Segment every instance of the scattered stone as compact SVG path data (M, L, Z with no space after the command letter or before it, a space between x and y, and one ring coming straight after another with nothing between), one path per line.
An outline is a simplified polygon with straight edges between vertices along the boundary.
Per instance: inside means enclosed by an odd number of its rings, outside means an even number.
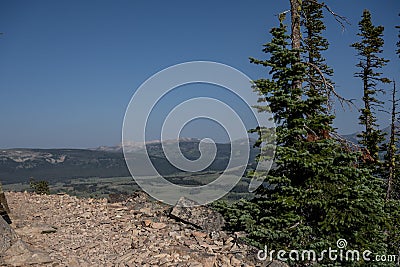
M25 266L32 264L39 266L174 266L211 266L266 266L266 262L259 261L256 257L257 250L245 244L239 244L237 236L228 234L220 230L222 226L222 222L216 223L221 215L204 207L195 207L185 210L185 206L175 207L175 214L180 216L181 212L189 217L168 216L169 207L151 199L146 194L138 192L116 201L116 196L112 204L106 199L82 199L67 195L38 195L30 193L6 193L11 210L14 232L7 223L0 224L0 248L5 244L4 254L0 256L0 265L13 262L18 266ZM22 243L15 244L18 240L18 232ZM206 224L200 222L204 219Z
M147 216L152 216L154 215L150 208L151 207L146 207L142 208L138 211L141 213L145 214Z
M162 229L168 226L164 223L158 222L160 223L155 222L151 224L151 228L156 229Z
M143 222L142 220L142 225L146 227L150 227L150 226L153 222L150 220L144 220Z
M184 197L181 197L170 213L172 217L195 226L210 233L216 231L220 231L224 225L224 220L221 214L217 212L206 207L200 206L194 201Z
M207 233L199 232L200 231L195 231L191 234L195 237L200 238L206 238L208 236Z
M233 256L232 257L230 260L230 265L233 266L241 266L241 261Z

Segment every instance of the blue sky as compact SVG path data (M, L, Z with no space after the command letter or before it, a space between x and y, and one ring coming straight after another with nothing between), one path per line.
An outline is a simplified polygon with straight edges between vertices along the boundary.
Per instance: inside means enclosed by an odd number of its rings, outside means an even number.
M252 1L102 1L80 1L76 0L60 1L36 0L32 1L0 1L0 32L4 33L0 38L0 126L0 148L23 147L69 147L82 148L118 144L121 140L121 131L124 112L135 90L149 77L159 71L174 64L195 60L208 60L224 63L240 70L253 79L265 77L267 70L249 63L248 56L263 58L262 45L270 39L269 29L277 24L277 14L289 8L289 1L256 0ZM399 79L399 61L394 52L398 31L393 27L400 24L400 2L396 0L330 1L326 3L336 12L348 18L351 24L343 31L330 14L326 14L327 36L332 46L326 54L329 63L335 70L334 80L337 85L337 91L346 98L361 98L361 82L353 77L356 62L355 51L348 46L357 40L358 22L365 7L371 11L374 24L385 25L385 57L392 61L384 71L389 78ZM351 133L360 129L357 123L357 110L342 110L338 105L335 125L341 133ZM208 135L207 122L200 122L185 133L194 137L202 137ZM389 123L387 115L379 114L380 123L385 126ZM217 135L224 135L219 128ZM176 97L167 103L175 103Z

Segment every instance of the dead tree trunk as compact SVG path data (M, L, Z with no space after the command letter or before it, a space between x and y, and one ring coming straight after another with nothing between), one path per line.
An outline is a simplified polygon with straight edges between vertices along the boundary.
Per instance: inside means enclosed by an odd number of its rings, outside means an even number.
M396 88L395 81L393 81L392 101L391 122L390 140L389 140L387 156L388 174L387 186L386 201L387 201L392 198L391 195L392 195L394 178L395 173L396 169L396 162L395 158L396 146L396 118L398 113L397 110L397 104L399 100L397 99L396 98Z
M291 10L291 34L292 48L295 49L300 49L301 45L301 35L300 20L301 4L300 0L290 0Z

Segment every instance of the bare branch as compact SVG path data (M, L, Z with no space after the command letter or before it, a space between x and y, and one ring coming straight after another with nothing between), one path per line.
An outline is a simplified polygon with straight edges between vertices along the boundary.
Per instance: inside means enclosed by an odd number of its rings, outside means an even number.
M275 15L275 16L280 17L281 15L285 15L289 12L291 11L289 10L285 10L287 11L284 11L280 13Z
M328 97L331 93L339 100L339 101L342 107L343 108L344 108L344 104L346 104L351 108L352 106L356 107L351 99L346 99L338 94L335 90L334 86L326 81L326 79L323 73L319 68L319 67L312 63L308 62L305 63L310 66L316 70L320 76L322 80L322 82L327 90Z
M298 227L296 226L300 225L301 222L298 222L296 223L288 228L288 229L292 229Z
M317 137L318 136L316 132L310 128L305 124L303 124L303 126L306 130L310 131L313 135Z
M351 24L346 17L340 15L334 12L329 6L324 3L319 3L318 1L314 0L306 0L309 1L320 6L324 7L328 12L332 14L334 18L341 26L343 32L345 29L345 24L351 25Z
M362 151L362 149L359 145L354 143L349 140L346 139L340 135L335 132L331 132L330 134L333 138L337 140L344 145L351 151L355 152Z

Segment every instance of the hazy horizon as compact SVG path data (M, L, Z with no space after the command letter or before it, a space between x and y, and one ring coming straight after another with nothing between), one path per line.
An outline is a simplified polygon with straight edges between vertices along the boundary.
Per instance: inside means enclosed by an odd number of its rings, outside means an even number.
M0 70L3 76L0 80L1 116L0 148L95 148L101 146L114 146L121 142L122 126L125 110L136 89L151 76L165 68L179 63L197 60L204 60L224 63L241 71L252 79L266 77L266 69L249 63L248 57L266 58L261 46L270 40L269 30L278 25L277 14L289 9L289 1L255 1L251 3L214 1L191 2L183 1L166 2L102 1L17 1L2 1L0 12L0 58ZM353 76L357 62L356 51L349 45L357 41L358 23L365 7L371 11L373 24L385 26L384 36L385 42L383 57L392 60L382 71L387 78L396 79L400 70L398 58L395 52L398 33L400 2L395 0L378 1L369 0L365 1L326 1L331 9L348 19L351 24L346 24L344 31L331 15L325 12L326 36L331 45L329 50L324 55L335 73L333 79L336 85L336 91L345 98L354 99L357 107L361 106L362 82ZM156 109L154 124L149 126L148 139L159 139L159 130L166 112L182 101L194 97L208 96L230 103L247 117L245 107L233 96L211 85L191 85L177 89L166 96ZM226 132L211 121L197 119L184 127L180 136L198 138L210 137L217 141L226 139ZM355 108L343 110L337 102L334 107L337 115L334 125L343 136L362 130L357 121L359 114ZM377 117L382 129L389 125L389 115L379 112ZM388 109L390 95L380 96ZM384 85L383 89L389 92L391 85Z

